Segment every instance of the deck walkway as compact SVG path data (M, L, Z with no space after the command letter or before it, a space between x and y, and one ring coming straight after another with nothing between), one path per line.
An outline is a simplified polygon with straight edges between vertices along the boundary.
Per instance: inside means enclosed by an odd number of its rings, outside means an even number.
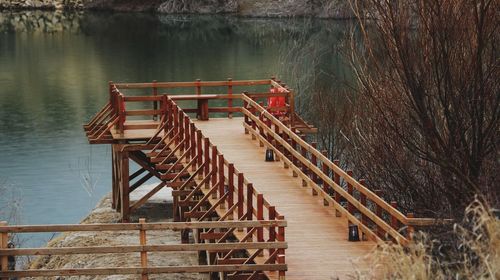
M252 140L250 135L244 133L242 118L224 119L213 118L208 121L195 121L197 127L202 130L203 134L210 138L229 162L233 162L254 184L255 188L262 193L271 204L275 205L284 216L288 222L286 237L288 248L286 252L286 261L288 265L287 279L346 279L348 275L353 273L355 266L363 270L367 265L367 261L362 259L376 244L370 241L354 242L347 242L347 219L343 217L336 217L333 208L323 206L323 200L318 196L311 196L311 189L302 187L301 180L292 176L292 172L288 169L284 169L282 162L264 162L265 150L257 141Z

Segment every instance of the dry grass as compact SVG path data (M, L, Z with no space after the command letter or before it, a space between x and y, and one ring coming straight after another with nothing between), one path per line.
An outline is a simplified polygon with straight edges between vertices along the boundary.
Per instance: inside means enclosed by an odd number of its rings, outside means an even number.
M500 220L495 217L491 209L476 199L472 204L466 208L464 221L460 224L455 224L454 229L451 234L454 246L443 250L442 242L436 239L432 240L425 234L419 233L412 244L406 248L396 244L383 244L373 251L368 257L373 264L371 271L365 272L358 271L355 279L421 279L500 279Z

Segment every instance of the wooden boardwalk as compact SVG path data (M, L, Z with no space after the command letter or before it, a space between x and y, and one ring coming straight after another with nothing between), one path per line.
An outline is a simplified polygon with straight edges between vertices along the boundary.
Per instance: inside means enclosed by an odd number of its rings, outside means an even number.
M360 269L366 268L367 261L362 259L375 245L373 241L347 242L347 236L348 220L344 217L336 217L334 208L323 206L323 199L319 196L312 196L310 188L302 187L301 179L292 176L292 170L283 168L283 162L264 162L265 148L259 146L258 141L252 140L251 136L244 133L243 118L213 118L208 121L195 121L196 126L211 140L225 156L228 161L234 163L254 184L255 189L262 193L271 204L275 205L285 217L288 223L286 234L286 238L288 245L286 260L288 266L287 279L346 279L348 275L354 272L354 265Z

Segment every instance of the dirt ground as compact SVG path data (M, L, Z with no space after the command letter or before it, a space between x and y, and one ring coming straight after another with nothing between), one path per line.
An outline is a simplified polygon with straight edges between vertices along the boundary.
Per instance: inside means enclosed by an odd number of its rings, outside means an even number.
M55 269L78 268L119 267L135 267L140 266L140 253L122 254L80 255L56 256L43 256L35 259L30 265L30 269ZM128 232L88 232L66 233L59 235L48 243L48 247L106 246L115 245L139 245L139 239L138 230ZM198 265L198 256L196 252L161 252L148 254L148 265L153 266L173 266ZM171 221L171 204L157 201L143 205L133 216L132 221L137 221L140 217L144 217L150 222L164 222ZM92 223L116 223L119 219L119 214L111 209L111 200L109 195L101 200L96 207L81 223L87 224ZM179 231L147 231L147 245L171 244L181 244ZM207 275L197 274L165 274L161 275L150 275L149 279L209 279ZM74 279L140 279L140 275L117 275L119 276L57 277L42 278L59 280Z

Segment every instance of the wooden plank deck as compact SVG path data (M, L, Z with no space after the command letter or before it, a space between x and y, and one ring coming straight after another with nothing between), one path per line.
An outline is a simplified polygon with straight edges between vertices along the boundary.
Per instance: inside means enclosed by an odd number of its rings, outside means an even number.
M252 140L250 135L244 134L243 119L239 118L228 119L224 118L213 118L208 121L195 121L196 126L215 144L229 162L234 163L237 168L244 173L254 186L283 215L288 222L286 230L286 241L289 247L286 251L286 262L288 266L287 279L345 279L354 272L354 267L363 270L367 265L367 261L362 259L376 244L370 241L352 242L347 242L347 220L343 217L336 217L333 208L323 206L323 201L320 197L311 195L311 189L302 187L301 180L293 177L290 169L284 169L282 162L264 162L265 150L257 141Z

